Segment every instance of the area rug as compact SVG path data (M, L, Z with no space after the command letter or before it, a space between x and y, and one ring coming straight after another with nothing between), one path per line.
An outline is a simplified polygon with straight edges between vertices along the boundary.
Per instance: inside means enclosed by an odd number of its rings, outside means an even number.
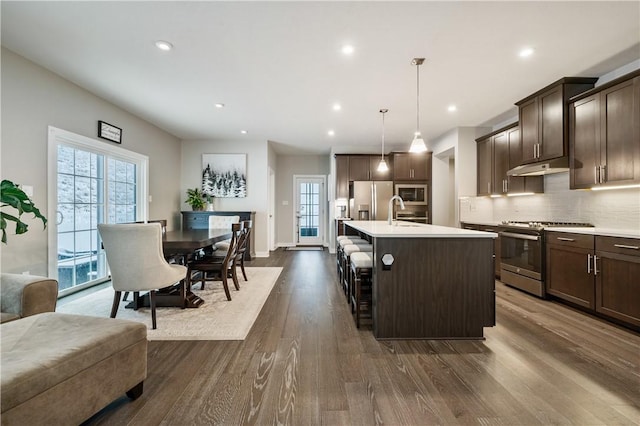
M156 308L157 322L157 330L151 329L151 314L149 308L142 308L137 311L125 308L126 302L121 302L116 317L141 322L148 326L148 340L241 340L245 339L282 271L281 267L246 267L248 281L244 281L239 269L240 290L236 291L230 279L229 284L232 300L227 302L221 282L208 282L201 291L199 282L193 286L192 291L206 302L199 307L186 309L163 307ZM104 317L109 317L114 293L112 288L107 288L58 307L55 311L67 313Z
M296 247L288 247L287 246L286 251L323 251L323 247L315 246L298 246Z

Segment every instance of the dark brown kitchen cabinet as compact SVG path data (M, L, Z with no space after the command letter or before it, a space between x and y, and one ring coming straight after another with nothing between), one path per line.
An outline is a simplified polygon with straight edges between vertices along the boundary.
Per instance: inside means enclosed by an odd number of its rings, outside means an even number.
M570 189L582 189L597 186L635 184L640 182L640 70L590 91L573 99L569 105L570 126L569 130L570 152Z
M492 179L493 177L493 151L492 140L491 136L477 141L477 196L484 196L491 195L493 191Z
M568 117L567 102L569 98L592 88L598 78L567 77L557 81L541 90L516 103L519 109L519 120L522 151L522 164L531 163L561 157L568 155Z
M419 153L399 153L397 152L392 154L393 162L393 181L427 181L431 180L431 166L432 154L431 152Z
M371 180L370 167L370 160L368 155L364 155L360 156L356 155L349 155L349 181L366 181Z
M392 170L393 166L388 155L385 155L384 158L386 162L389 169L385 172L381 172L377 170L379 164L381 159L381 155L369 155L370 163L370 170L371 180L376 181L388 181L393 179Z
M595 257L595 308L597 312L640 328L640 239L622 238L601 236L597 236L595 244L596 248Z
M494 239L494 257L495 277L499 279L501 271L501 242L499 234L502 230L500 227L496 226L478 224L465 222L461 222L462 229L477 230L477 231L492 232L498 234L498 237Z
M521 156L521 149L519 137L519 129L516 123L493 132L476 140L477 144L477 196L500 195L529 192L536 193L543 192L543 176L524 177L508 176L508 170L520 164Z
M338 199L340 198L347 199L349 198L349 155L335 155L336 175L336 189L335 198Z
M594 254L594 237L589 235L555 232L546 232L546 293L585 308L593 310L595 306L595 287L592 263Z
M609 319L640 330L640 255L640 239L567 233L561 232L546 232L547 261L546 268L546 290L548 294L583 308L589 312L598 314Z

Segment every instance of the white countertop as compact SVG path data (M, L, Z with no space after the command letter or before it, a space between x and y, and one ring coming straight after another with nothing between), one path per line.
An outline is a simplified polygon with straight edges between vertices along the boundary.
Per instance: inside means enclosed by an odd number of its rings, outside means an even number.
M632 238L640 238L640 229L615 229L596 227L556 227L552 228L546 228L545 231L564 232L592 235Z
M388 225L387 221L349 221L347 225L355 229L373 237L396 238L497 238L499 234L491 232L485 232L448 227L434 225L420 224L412 222L398 221L394 221L394 225Z

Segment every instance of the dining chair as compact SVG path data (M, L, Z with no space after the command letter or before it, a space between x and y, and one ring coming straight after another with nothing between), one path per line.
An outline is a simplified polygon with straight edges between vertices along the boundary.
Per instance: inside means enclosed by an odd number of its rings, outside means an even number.
M121 292L133 292L135 298L142 291L148 291L152 318L152 329L156 328L155 291L180 282L182 286L181 290L183 303L186 298L186 289L184 281L188 270L185 266L168 263L164 256L162 246L162 233L161 224L157 223L135 224L98 224L98 229L105 252L111 275L112 286L115 292L110 318L115 318L119 305Z
M192 281L194 281L195 273L200 273L200 276L195 281L201 281L201 289L204 289L205 281L222 281L223 287L227 298L230 302L231 297L227 281L228 278L232 278L236 289L239 290L239 285L237 279L237 275L233 266L233 260L237 252L239 239L242 233L243 226L240 222L231 224L232 235L229 247L223 258L213 255L207 255L188 262L186 278L187 288L191 288Z
M249 281L248 280L244 266L244 259L250 237L252 226L252 220L242 221L243 229L240 237L238 243L237 253L233 260L234 267L240 267L245 281ZM212 254L217 257L224 257L229 248L229 240L225 240L215 244L216 251Z

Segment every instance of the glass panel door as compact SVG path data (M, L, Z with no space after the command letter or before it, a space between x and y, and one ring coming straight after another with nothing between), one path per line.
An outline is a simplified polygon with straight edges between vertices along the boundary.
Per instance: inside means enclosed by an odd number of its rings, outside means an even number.
M296 188L297 192L296 197L297 244L302 245L323 245L323 240L322 216L323 210L322 205L324 180L321 178L312 178L296 177Z
M97 227L98 223L120 223L146 219L146 203L148 182L147 171L148 160L145 156L95 141L63 130L49 127L49 180L54 183L49 190L49 216L56 219L49 222L49 275L56 278L59 283L59 294L63 295L108 280L108 268Z
M106 278L105 258L99 246L97 224L103 222L104 200L104 156L67 146L58 145L57 205L56 220L57 228L58 274L59 290L63 291L91 281Z

